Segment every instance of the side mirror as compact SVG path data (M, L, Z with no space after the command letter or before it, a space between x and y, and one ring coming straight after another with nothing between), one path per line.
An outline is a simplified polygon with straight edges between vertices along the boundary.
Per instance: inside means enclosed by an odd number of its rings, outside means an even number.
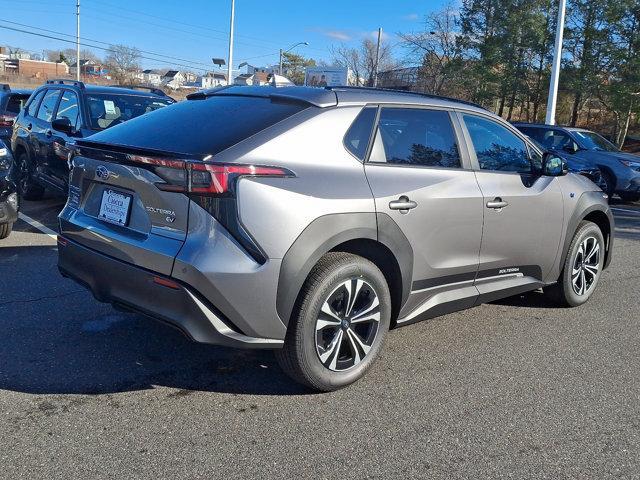
M542 171L544 176L550 176L554 177L566 175L568 172L568 165L566 161L557 155L553 153L545 153L543 160L543 167Z
M69 119L65 117L53 120L52 125L52 129L58 131L71 135L75 133L75 130Z

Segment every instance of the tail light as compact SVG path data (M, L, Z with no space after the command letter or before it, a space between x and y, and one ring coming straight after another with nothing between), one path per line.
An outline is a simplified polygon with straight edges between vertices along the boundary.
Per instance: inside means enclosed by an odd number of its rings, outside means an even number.
M0 115L0 127L12 127L14 123L15 117L15 116L4 114L6 115Z
M232 195L237 180L242 177L291 177L295 175L288 169L270 166L209 163L140 156L136 155L129 155L129 160L135 163L143 163L153 167L154 172L165 182L155 184L159 189L165 191L177 192L207 196L225 196Z
M271 166L210 163L197 161L152 157L128 154L127 158L130 162L145 165L164 181L154 184L162 191L182 193L188 195L190 199L215 218L245 249L257 262L263 264L266 260L266 255L242 225L238 217L237 200L235 193L238 179L245 177L295 177L294 173L285 168Z

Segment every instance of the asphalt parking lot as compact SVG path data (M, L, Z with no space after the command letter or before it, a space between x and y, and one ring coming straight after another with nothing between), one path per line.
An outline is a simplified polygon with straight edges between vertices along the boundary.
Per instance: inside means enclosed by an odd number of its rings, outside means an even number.
M312 394L284 377L270 352L239 351L193 344L169 327L135 315L120 313L93 300L90 294L56 272L56 240L21 220L0 250L0 478L26 478L520 478L640 479L640 205L616 204L617 225L615 259L590 303L578 309L558 309L547 304L538 292L392 331L378 364L360 383L333 394ZM52 198L24 205L23 214L52 229L63 199Z

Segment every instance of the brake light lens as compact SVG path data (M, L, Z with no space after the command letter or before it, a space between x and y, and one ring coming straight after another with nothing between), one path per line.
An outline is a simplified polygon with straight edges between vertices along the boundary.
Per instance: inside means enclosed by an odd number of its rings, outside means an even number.
M152 166L155 173L165 181L161 183L155 183L159 189L165 191L188 193L206 196L223 196L231 193L237 180L241 177L251 176L256 177L290 177L294 176L293 172L285 168L269 166L209 163L133 155L129 155L128 159L135 163L142 163Z
M12 127L14 123L15 117L15 116L4 114L6 115L0 115L0 127Z

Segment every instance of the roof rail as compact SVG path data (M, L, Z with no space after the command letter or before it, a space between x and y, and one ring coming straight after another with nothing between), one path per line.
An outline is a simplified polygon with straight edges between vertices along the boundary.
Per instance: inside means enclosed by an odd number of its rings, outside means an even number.
M86 87L85 86L84 82L75 80L67 79L52 79L46 81L46 84L55 84L72 85L77 86L80 88L84 89Z
M154 94L161 96L168 97L169 95L161 89L150 85L109 85L110 87L121 88L136 90L146 90Z
M326 89L334 91L337 90L362 90L376 92L382 92L403 94L419 96L432 99L438 99L455 102L471 106L485 110L487 109L476 103L451 97L405 90L371 87L349 86L327 86Z

